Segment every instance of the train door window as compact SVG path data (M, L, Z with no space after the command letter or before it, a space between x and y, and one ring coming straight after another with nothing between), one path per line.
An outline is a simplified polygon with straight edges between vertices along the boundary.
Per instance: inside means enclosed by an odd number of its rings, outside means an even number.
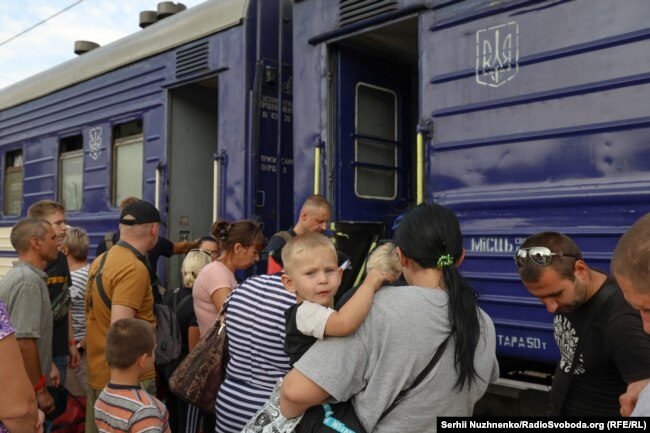
M397 172L398 144L396 140L398 135L397 118L397 96L394 91L363 83L359 83L356 88L356 123L355 156L355 191L357 196L367 198L393 200L397 194Z
M3 211L4 215L20 215L21 211L23 190L23 157L22 150L16 150L5 153L5 160L4 193Z
M138 120L115 126L114 131L113 156L113 205L118 206L121 201L129 196L133 196L139 198L143 198L143 182L144 152L142 122Z
M59 171L59 192L58 196L65 208L69 211L80 210L82 205L83 189L83 139L81 134L61 139L60 144Z

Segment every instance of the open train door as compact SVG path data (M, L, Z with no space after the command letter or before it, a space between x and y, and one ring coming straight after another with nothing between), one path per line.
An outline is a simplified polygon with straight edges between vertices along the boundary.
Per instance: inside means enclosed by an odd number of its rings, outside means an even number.
M213 77L199 82L190 83L170 90L168 97L170 107L168 115L169 123L168 194L168 230L167 237L173 241L193 240L209 234L213 214L215 197L213 191L215 179L214 168L215 155L218 151L217 142L218 105L217 78ZM167 288L179 287L182 283L180 268L184 256L176 255L169 259L167 273Z
M378 221L390 228L397 215L404 211L412 200L412 167L414 120L413 109L413 81L417 82L417 71L414 75L407 64L392 62L385 57L372 56L348 47L339 47L335 54L336 73L335 102L336 148L334 152L334 219L340 221Z
M344 286L359 283L366 254L378 237L391 236L391 229L395 220L414 200L413 186L414 166L413 156L415 123L413 119L417 118L417 54L416 19L404 22L351 38L334 47L333 55L334 75L333 98L334 102L333 119L335 142L333 152L333 217L337 246L351 248L346 254L353 259L352 268L354 274ZM397 55L388 48L401 45L408 46ZM401 42L397 44L382 43L388 39ZM342 292L349 287L342 287Z

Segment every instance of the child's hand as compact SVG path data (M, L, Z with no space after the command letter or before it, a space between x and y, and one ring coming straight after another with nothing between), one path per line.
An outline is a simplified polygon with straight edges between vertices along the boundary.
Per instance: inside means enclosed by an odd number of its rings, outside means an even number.
M373 286L375 291L379 290L384 283L393 283L396 279L394 273L388 273L381 271L377 269L372 269L374 270L369 271L366 277L366 281Z

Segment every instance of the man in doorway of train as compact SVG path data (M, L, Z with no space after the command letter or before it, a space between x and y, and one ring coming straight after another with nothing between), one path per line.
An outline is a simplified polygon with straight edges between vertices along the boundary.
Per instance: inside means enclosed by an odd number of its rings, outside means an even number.
M63 313L54 315L52 343L52 352L53 360L52 375L60 377L56 383L65 384L68 367L77 369L80 359L80 355L77 349L77 344L72 331L72 320L69 310L70 303L69 288L71 279L66 256L59 250L56 258L48 263L45 270L49 295L53 309ZM27 212L29 218L41 218L47 220L51 225L56 235L59 248L66 235L67 228L65 208L61 203L50 200L41 200L31 205ZM59 411L65 410L67 399L67 394L63 386L50 387L50 392L54 398ZM57 306L62 303L61 309Z
M86 310L88 377L88 392L85 433L97 432L94 416L94 404L110 377L110 370L104 354L104 345L110 325L120 319L130 317L141 319L154 324L154 303L146 255L155 246L158 239L160 226L160 214L154 206L146 201L139 200L126 206L121 212L119 228L120 240L109 250L95 259L90 267L86 294ZM153 367L142 376L140 384L150 395L155 395L155 371Z
M647 214L640 219L621 237L612 256L611 269L623 293L625 298L632 307L639 312L643 325L643 330L650 334L650 214ZM650 416L650 387L646 386L649 381L637 382L628 386L627 392L620 397L621 416Z
M297 222L292 228L287 231L278 232L271 237L267 246L268 260L267 273L272 274L282 270L282 262L281 253L284 246L292 237L310 232L317 232L321 233L325 230L327 221L331 218L331 205L323 196L316 194L308 197L303 204Z
M619 398L629 384L650 378L650 335L644 333L639 314L626 302L620 289L614 280L604 272L588 266L575 242L564 234L553 232L542 232L528 237L515 254L515 262L523 283L531 294L540 299L550 313L554 314L554 336L560 350L561 358L554 375L551 392L552 414L556 416L618 416L620 411Z
M158 241L153 249L146 254L149 265L150 279L151 279L154 298L155 303L162 303L162 296L159 289L159 279L156 273L160 256L170 257L175 254L183 254L188 252L192 249L198 247L199 241L187 241L173 242L163 237L159 237ZM105 234L103 239L99 243L96 249L96 257L109 249L120 241L120 236L119 232L112 231ZM137 197L130 196L120 201L120 211L130 204L139 201Z

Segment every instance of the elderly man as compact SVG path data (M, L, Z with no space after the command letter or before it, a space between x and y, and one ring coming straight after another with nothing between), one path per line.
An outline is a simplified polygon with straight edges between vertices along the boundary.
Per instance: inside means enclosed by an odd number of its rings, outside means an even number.
M120 240L113 248L96 258L90 268L87 290L86 307L88 374L88 394L86 420L86 432L97 432L94 417L94 405L101 391L109 381L110 373L104 354L104 344L109 327L114 322L122 318L135 317L155 324L150 275L145 254L155 246L159 235L160 215L157 209L146 201L139 200L126 206L121 212L119 228L120 232ZM142 385L150 394L155 394L155 371L153 367L142 378Z
M46 220L38 218L28 218L18 222L11 231L10 240L18 255L18 260L0 282L0 298L6 303L12 322L28 376L34 387L39 408L46 413L54 411L55 405L52 397L45 386L52 367L52 336L53 328L51 307L46 281L48 276L44 271L46 265L57 257L58 249L58 238L51 224Z
M321 195L312 195L305 200L301 209L297 223L291 229L274 234L269 241L267 248L269 255L267 273L272 274L282 270L282 266L281 251L285 244L293 237L310 232L318 232L322 233L325 230L327 221L331 218L331 206L327 200Z
M627 384L650 378L650 337L644 333L638 314L628 305L615 281L603 272L589 267L583 258L578 246L567 236L554 232L544 232L530 236L517 251L515 260L519 274L528 291L543 302L549 312L554 314L554 335L561 353L561 360L555 371L551 393L551 399L554 414L566 416L617 416L619 412L619 396L625 391Z

